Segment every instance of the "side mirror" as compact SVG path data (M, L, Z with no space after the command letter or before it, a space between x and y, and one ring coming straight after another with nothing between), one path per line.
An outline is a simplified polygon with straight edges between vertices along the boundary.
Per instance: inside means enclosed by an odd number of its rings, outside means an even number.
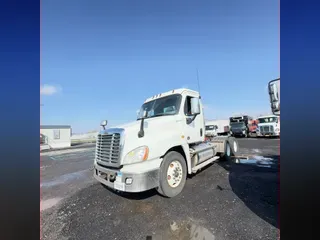
M107 124L107 120L103 120L100 124L100 126L102 126L103 128L104 130Z
M140 110L137 110L136 113L138 119L140 115Z
M200 114L200 103L199 98L191 98L191 113L192 115L196 115Z
M270 81L268 85L270 101L271 107L273 114L278 115L280 115L280 79L281 78Z

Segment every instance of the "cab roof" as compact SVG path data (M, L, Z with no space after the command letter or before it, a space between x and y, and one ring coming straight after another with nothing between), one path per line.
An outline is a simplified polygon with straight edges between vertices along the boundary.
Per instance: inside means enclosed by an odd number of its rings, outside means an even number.
M262 118L266 118L275 117L279 117L275 115L265 115L257 117L257 119Z
M178 88L180 89L176 89L162 93L158 94L146 99L144 103L157 99L167 96L177 94L182 94L186 92L192 96L197 97L199 97L200 96L198 92L190 89L184 88Z

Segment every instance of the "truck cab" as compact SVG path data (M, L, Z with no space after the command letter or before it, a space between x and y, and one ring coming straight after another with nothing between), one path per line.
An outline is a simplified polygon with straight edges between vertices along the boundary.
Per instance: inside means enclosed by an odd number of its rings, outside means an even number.
M211 137L220 136L224 136L228 135L230 131L229 120L208 120L205 122L206 132L206 137L211 138Z
M273 136L278 137L280 136L280 117L275 115L265 115L267 116L262 116L258 118L258 127L256 130L258 138L259 137L269 137Z
M239 115L241 116L236 116L230 117L230 132L232 136L249 137L250 133L249 128L249 122L254 119L253 118L247 115Z
M205 136L210 137L214 137L218 135L218 126L213 123L214 124L207 122L206 121L205 128Z
M145 100L141 107L136 121L113 128L106 128L107 120L101 122L102 129L97 137L94 165L94 176L98 181L112 189L125 192L140 192L155 188L162 195L168 197L174 197L182 191L188 175L193 174L205 166L219 159L228 159L237 152L238 147L236 139L229 137L218 137L209 142L205 142L205 125L203 109L201 98L198 92L183 88L155 95Z
M250 120L248 124L249 130L249 135L252 136L256 136L256 131L258 127L258 120L254 119L252 120Z

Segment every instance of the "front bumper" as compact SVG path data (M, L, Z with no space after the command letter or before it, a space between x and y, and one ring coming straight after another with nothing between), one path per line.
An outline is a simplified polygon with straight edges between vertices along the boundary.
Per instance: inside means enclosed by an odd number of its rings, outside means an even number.
M246 134L242 132L244 131L237 131L233 132L232 130L232 135L237 136L242 136Z
M264 136L266 137L271 136L280 136L280 132L257 132L257 136Z
M159 186L159 169L148 170L144 172L135 173L133 172L124 172L120 169L116 170L108 168L95 164L94 167L94 178L101 183L112 189L113 189L125 192L142 192Z

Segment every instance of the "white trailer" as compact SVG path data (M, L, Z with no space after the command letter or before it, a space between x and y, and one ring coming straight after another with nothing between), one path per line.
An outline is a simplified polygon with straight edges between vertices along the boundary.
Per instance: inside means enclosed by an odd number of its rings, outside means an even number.
M228 135L230 131L230 129L229 120L208 120L205 122L206 130L206 136L210 137Z
M214 137L210 142L205 141L205 123L202 103L198 92L186 88L174 90L156 95L149 98L143 103L137 120L133 122L114 128L106 129L107 121L102 121L101 125L103 128L97 136L94 164L94 178L111 189L127 192L140 192L155 188L162 196L173 197L179 194L183 189L188 175L193 174L209 164L220 159L229 159L238 151L238 144L236 138L225 136Z

